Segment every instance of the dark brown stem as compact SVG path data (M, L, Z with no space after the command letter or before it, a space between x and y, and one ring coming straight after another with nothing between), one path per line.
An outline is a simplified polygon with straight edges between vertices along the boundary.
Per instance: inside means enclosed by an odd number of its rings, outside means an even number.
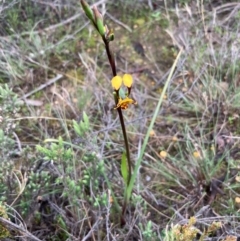
M121 125L123 135L126 149L126 155L128 163L128 169L129 173L128 180L127 184L129 184L131 177L131 168L130 153L128 141L125 125L123 117L122 110L121 108L117 108ZM115 62L114 57L110 50L109 42L103 36L103 40L105 45L108 58L112 71L114 77L115 76L117 75ZM117 105L117 101L116 99L116 103Z
M128 171L129 173L128 178L127 185L128 187L131 177L131 166L130 155L129 146L126 130L125 126L122 112L121 108L116 109L118 110L119 117L122 129L122 131L124 139L126 150L126 154L128 165Z
M128 140L123 116L121 107L117 109L119 117L125 144L127 161L128 165L128 173L129 173L128 177L127 186L129 185L131 177L132 171L131 172L131 167L130 152ZM117 75L116 67L114 57L110 50L110 48L108 40L104 37L101 39L103 39L105 46L108 58L112 71L113 77ZM125 197L124 203L122 209L121 224L122 226L125 224L125 220L124 218L128 200ZM118 101L116 97L115 99L115 103L117 106Z
M105 46L108 58L112 71L113 77L117 75L116 67L114 57L110 50L110 48L108 40L104 37L101 39L103 39Z

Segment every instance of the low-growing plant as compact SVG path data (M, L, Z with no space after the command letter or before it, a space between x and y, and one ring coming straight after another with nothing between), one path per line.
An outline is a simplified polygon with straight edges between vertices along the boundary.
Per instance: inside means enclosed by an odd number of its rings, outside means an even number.
M7 227L5 227L1 222L0 224L0 238L3 239L10 237L10 233ZM4 204L0 201L0 217L5 219L9 219L7 212L7 210Z
M196 240L196 239L201 241L205 240L215 233L216 232L222 227L222 223L220 222L213 222L208 226L205 228L203 232L197 227L197 218L193 216L184 224L177 224L168 229L168 227L165 231L164 237L164 241L192 241Z
M0 112L0 158L1 162L0 163L0 197L1 201L5 201L14 195L17 187L17 181L15 177L13 172L14 168L14 162L13 157L19 154L20 151L16 146L15 136L16 137L15 131L17 128L18 122L14 120L18 116L20 109L22 103L19 100L17 95L11 90L7 84L0 86L0 105L1 103Z
M163 90L150 125L145 139L142 147L141 152L134 169L134 171L132 174L132 161L131 161L129 145L123 114L122 110L127 110L130 104L136 104L136 101L130 97L133 81L133 77L129 74L124 74L123 77L117 75L117 73L114 56L111 51L110 46L110 42L114 41L114 33L112 29L108 29L107 25L104 25L103 18L101 14L95 5L92 10L85 0L80 0L81 4L84 11L86 15L101 37L105 47L108 59L112 72L113 77L111 81L112 86L114 90L113 94L115 103L115 109L117 110L124 140L125 146L125 150L122 155L121 164L121 173L125 184L124 195L124 202L122 206L121 218L121 225L125 225L125 214L127 206L131 197L134 184L142 159L149 137L151 131L164 97L167 87L172 76L177 62L181 54L181 50L179 53L173 65ZM125 94L122 86L122 82L127 90Z
M140 227L142 231L142 235L145 241L146 240L153 241L157 240L157 236L155 232L153 231L152 222L150 221L149 220L144 228L143 226L140 222Z
M49 17L51 27L38 15L32 17L32 3L22 9L8 9L6 18L9 25L4 33L12 35L1 38L4 52L0 69L2 82L7 78L14 90L23 92L35 89L25 94L26 107L18 119L21 102L15 93L4 84L0 89L0 238L9 238L11 232L6 227L16 230L19 239L48 240L112 240L187 241L221 239L225 241L238 239L225 233L238 233L238 217L240 181L239 174L239 73L237 32L239 28L236 2L214 8L214 21L210 21L213 11L207 11L212 5L212 1L200 1L192 6L193 1L164 1L165 9L152 1L142 1L108 1L107 6L110 12L106 14L110 21L119 26L117 34L105 24L102 15L96 7L90 8L85 1L80 1L87 16L99 36L106 55L104 55L92 28L86 28L87 22L81 25L85 32L79 31L79 13L66 20L62 18L66 7L72 8L72 1L64 5L55 3L36 11ZM178 50L164 34L167 26L173 31L171 37L181 42L181 37L188 37L184 51L179 53L171 69L164 75ZM35 84L61 70L61 81L39 91ZM204 39L214 31L223 41L217 43ZM137 57L131 52L137 49L138 42L144 52ZM112 51L116 40L121 44L117 47L116 62ZM29 18L23 29L21 20L25 13ZM123 76L118 75L118 69L129 69ZM55 25L56 19L52 7L62 21ZM182 52L184 56L177 67L173 78L173 73ZM120 11L112 16L110 11L119 7ZM27 107L31 112L31 116L24 117ZM18 6L25 1L11 1ZM119 222L127 225L123 228L115 224ZM32 239L28 230L39 238ZM135 124L140 118L145 125ZM234 9L227 17L223 17L230 9ZM181 28L182 21L190 26ZM81 60L75 60L77 51ZM175 32L175 19L179 20ZM106 65L103 57L111 64ZM11 4L4 0L4 6ZM175 2L176 11L171 8ZM125 29L133 34L128 36ZM111 88L113 96L107 92ZM199 16L195 10L201 10ZM221 13L221 22L217 19ZM35 64L42 68L35 69ZM89 44L85 38L90 38ZM83 68L87 70L86 77ZM96 5L103 3L99 0Z

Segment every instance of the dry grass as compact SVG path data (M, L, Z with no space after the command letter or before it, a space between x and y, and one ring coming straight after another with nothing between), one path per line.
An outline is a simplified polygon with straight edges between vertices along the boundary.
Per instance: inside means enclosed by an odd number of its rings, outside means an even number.
M239 65L240 50L239 35L240 4L232 1L214 7L209 0L203 7L200 0L176 9L159 5L161 1L95 1L103 11L107 10L106 21L115 31L115 39L111 46L115 54L119 74L127 72L134 76L133 98L139 103L124 112L129 138L132 160L136 161L170 68L180 46L185 48L179 64L172 79L160 112L153 128L133 192L132 199L127 211L125 227L120 227L118 206L111 201L114 194L119 205L123 203L123 181L119 170L123 143L117 115L113 108L114 104L110 82L111 74L104 49L101 41L82 13L79 2L75 0L65 2L31 1L18 0L3 3L1 13L5 20L2 26L0 41L1 46L0 73L2 88L5 83L19 96L14 102L11 96L0 96L1 105L0 124L0 177L1 208L5 213L0 213L0 230L8 230L4 240L126 240L162 240L167 241L190 240L236 240L240 232L239 211L240 186L239 177L240 144L239 103L240 78ZM90 125L80 137L73 129L72 120L79 122L83 119L83 110L87 113Z

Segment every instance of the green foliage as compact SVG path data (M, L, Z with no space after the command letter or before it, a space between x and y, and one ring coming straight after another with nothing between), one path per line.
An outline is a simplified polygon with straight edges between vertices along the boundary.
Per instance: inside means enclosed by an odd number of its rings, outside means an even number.
M43 157L47 160L62 161L67 164L71 160L73 156L72 149L70 148L65 147L62 137L59 137L57 141L59 142L55 143L50 144L50 148L46 147L42 147L41 145L37 145L36 147L39 152L45 156Z
M59 216L56 217L56 224L60 229L61 230L59 236L58 234L59 238L59 239L63 240L67 240L69 237L69 233L67 231L68 228L66 223L63 217L59 215Z
M63 184L62 197L69 199L69 201L75 205L77 205L79 199L83 199L87 200L93 204L93 206L106 205L107 201L106 194L98 193L99 190L100 180L102 178L104 171L104 166L103 161L99 160L94 152L85 152L80 160L85 163L85 167L80 173L76 171L76 164L74 160L74 153L72 149L67 147L67 143L63 141L63 140L60 136L55 142L46 147L37 145L37 150L42 156L43 154L45 160L57 162L59 171L64 174L55 178L51 181L56 185ZM83 119L78 126L81 130L81 135L82 133L86 134L87 130L89 127L89 123L87 115L84 112ZM34 180L34 175L30 181L29 186L32 188L31 191L44 187L45 191L48 186L49 186L46 179L44 184L42 181L39 187L34 183L39 183L39 181ZM90 190L94 193L94 197L89 197L85 196L85 191ZM45 173L43 171L40 178L44 178L42 175Z
M14 179L11 179L9 184L9 179L12 178L12 175L9 175L9 170L12 170L13 168L13 163L11 162L6 158L7 159L2 159L0 163L0 201L7 201L9 196L13 193L15 192L15 188L17 187L16 182L14 182ZM10 190L9 185L11 182L11 188Z
M8 229L0 223L0 238L3 239L10 237L10 233ZM4 204L0 201L0 217L5 219L9 219L7 212L7 210Z
M144 240L154 241L157 240L157 236L155 232L153 232L152 222L150 221L148 221L146 226L144 227L146 228L141 227L144 225L140 225L142 232L142 233Z
M31 203L34 198L38 193L42 193L46 194L50 192L54 192L52 193L59 191L56 189L53 190L55 191L51 191L51 188L53 184L53 179L49 172L48 171L34 172L33 171L29 174L28 178L28 182L21 196L20 202L19 203L16 207L20 210L21 215L25 217L31 212Z
M84 111L83 114L83 120L81 120L78 124L74 119L73 122L73 127L76 133L81 137L85 135L87 131L89 131L90 126L89 125L89 120L87 115Z
M126 152L123 152L121 162L121 173L125 183L125 185L127 185L129 174L127 163L127 161Z
M11 156L18 151L15 150L15 141L13 138L13 134L18 125L18 122L14 121L20 110L21 103L18 99L17 95L5 84L5 85L0 86L0 145L0 201L6 201L16 190L17 184L16 180L12 177L12 170L14 167L14 163Z
M16 117L16 116L20 109L22 102L18 100L18 96L11 90L7 84L3 85L0 85L0 102L1 106L0 111L0 126L5 129L4 132L8 134L13 127L11 129L12 124L12 120L9 119L13 118ZM9 122L10 120L10 124Z
M156 23L163 28L167 28L169 26L169 22L162 12L163 11L158 10L158 11L151 13L150 16L153 22Z
M178 225L173 226L169 229L164 230L164 241L192 241L196 240L197 235L199 234L200 236L198 240L202 241L207 239L208 238L218 230L221 228L222 224L221 222L213 222L202 232L196 227L197 225L197 221L196 217L191 217L186 224L182 225L176 224Z
M180 6L180 7L184 7L185 5L190 4L192 0L179 0L175 1L178 2Z
M201 235L200 240L205 240L217 237L214 233L219 227L207 219L211 213L196 216L204 219L198 221L193 218L183 224L183 217L194 216L203 205L211 206L220 215L224 213L228 221L223 229L233 234L238 224L235 215L239 205L239 164L238 139L240 127L238 110L239 106L239 58L237 36L239 13L232 12L230 4L227 14L228 22L224 17L224 8L218 7L214 15L214 26L207 32L212 12L208 12L209 8L200 5L212 3L204 0L199 6L192 5L189 0L178 0L178 12L174 14L175 8L165 9L153 3L154 11L150 11L147 4L138 0L109 2L109 9L117 21L109 21L109 30L103 24L103 20L99 14L97 23L89 6L84 11L106 41L116 40L112 45L116 53L117 66L119 70L130 69L138 78L132 92L139 104L136 109L124 110L111 108L109 83L103 83L110 75L103 51L103 46L90 27L82 29L85 25L79 16L79 6L74 14L75 0L63 4L43 5L36 7L38 2L23 0L3 1L3 21L1 44L3 52L0 66L1 82L9 82L20 94L30 91L60 70L68 78L55 85L54 98L50 98L53 90L49 87L29 98L43 101L42 107L25 105L30 111L27 117L21 111L21 102L16 94L6 85L0 85L0 202L0 216L8 219L10 215L5 207L4 202L15 208L26 224L30 224L29 231L35 232L41 240L64 240L71 239L82 240L91 239L108 240L115 236L122 240L127 232L127 239L136 240L192 241L196 239L196 234ZM130 147L131 155L134 159L138 148L138 159L128 163L126 152L122 153L121 164L115 158L125 137L120 135L118 126L110 121L116 116L117 110L122 111L124 120L127 119L126 132L133 141ZM190 45L184 49L180 64L170 73L167 81L161 79L177 54L177 47L172 47L170 37L164 35L164 30L168 26L176 42L187 36ZM129 45L133 36L143 45L146 53L143 62L138 62ZM224 135L223 155L217 155L216 133ZM144 126L133 125L133 132L129 123L138 119L151 123L147 132ZM221 37L222 43L213 44L206 38L213 32ZM113 224L125 210L126 224L123 228ZM59 95L70 97L62 109L58 101ZM9 234L5 227L0 225L0 239L7 238ZM214 182L227 173L222 186L215 189ZM190 25L185 32L180 32L182 22ZM69 4L71 11L67 18L62 14ZM213 112L212 104L217 101L217 118ZM134 169L134 173L128 186L130 174L129 163ZM119 24L115 39L111 27ZM137 147L137 140L143 136L146 140ZM124 90L120 88L119 97L126 98ZM34 131L29 127L28 121L33 119ZM77 118L83 109L87 109L88 113L83 112L81 120ZM230 214L234 214L234 222L230 231L231 219ZM176 17L181 17L178 26L174 26ZM194 14L200 7L204 7L200 15ZM158 155L159 150L164 150L167 156ZM216 196L208 190L206 186L217 192ZM143 179L144 175L151 176L151 181ZM42 227L50 232L45 236L42 231ZM172 1L162 1L168 6L172 5ZM219 12L223 11L219 25ZM165 83L160 99L158 89L162 90ZM156 109L155 101L159 97L159 102ZM112 196L115 205L109 204ZM227 88L222 88L222 81L226 84ZM119 100L115 90L115 102ZM29 145L35 147L37 142L36 149L24 146ZM172 135L176 135L176 140L171 140ZM21 126L16 119L21 119ZM154 129L155 135L149 134ZM206 29L198 27L203 24ZM135 188L136 178L139 182ZM181 222L176 224L181 216ZM160 233L166 224L166 229ZM188 4L188 8L181 8ZM132 230L132 223L136 224Z
M80 1L83 9L86 15L92 22L93 23L95 22L95 18L92 10L89 5L88 5L86 1L82 0Z
M98 159L95 153L92 153L83 157L83 160L90 162L87 168L88 169L83 170L83 175L81 180L80 181L80 185L81 183L82 190L87 190L92 189L92 194L90 198L84 197L86 198L92 203L94 207L103 206L107 205L107 195L105 192L101 193L99 187L100 186L102 181L101 180L103 177L105 170L104 166L104 162Z
M174 62L172 66L166 82L164 86L163 90L159 98L157 106L155 109L154 114L151 120L151 122L147 130L146 136L145 136L142 148L134 169L133 175L132 176L128 188L127 186L126 199L128 200L130 199L134 185L135 181L136 181L137 173L141 164L143 160L143 156L149 140L150 134L150 133L153 129L153 126L155 122L161 106L163 102L163 99L173 74L175 68L182 53L182 50L180 50L180 51Z
M6 6L5 15L5 22L4 20L6 34L10 35L14 33L19 33L19 31L28 31L34 27L37 27L33 25L40 24L38 23L42 22L43 14L43 9L40 7L36 7L36 5L32 2L28 2L24 0L21 0L17 1L11 1L11 5L8 0L6 3L10 4ZM44 14L44 18L48 17Z

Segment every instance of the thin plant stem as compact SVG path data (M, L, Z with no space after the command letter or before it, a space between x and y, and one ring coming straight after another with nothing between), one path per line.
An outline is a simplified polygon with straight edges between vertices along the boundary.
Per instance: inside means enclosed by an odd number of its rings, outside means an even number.
M131 165L130 152L128 139L126 129L124 120L121 108L117 108L118 113L122 131L124 139L125 146L126 152L127 161L128 165L128 175L127 186L125 192L126 194L126 191L130 182L132 175ZM113 76L114 78L117 74L115 62L113 54L111 52L109 44L109 43L104 36L103 38L102 38L105 45L106 50L108 58L112 71ZM121 223L122 227L125 223L125 221L124 217L126 209L128 202L127 198L126 200L126 196L124 193L124 203L122 209L121 219ZM115 100L116 106L118 102L118 100L116 97Z
M129 185L131 178L131 164L130 153L129 144L127 136L126 127L125 129L125 124L121 108L117 108L120 121L122 132L123 134L126 151L126 155L128 164L128 172L129 172L127 185ZM117 74L115 62L113 54L111 52L110 48L109 43L104 36L103 39L105 45L108 58L112 71L113 76L114 78ZM118 102L118 101L116 98L115 101L116 105Z
M115 62L113 54L111 52L109 43L105 37L102 37L103 41L105 45L105 47L107 54L108 58L112 71L113 76L114 78L117 74Z
M80 0L83 9L85 13L96 29L102 37L103 43L104 41L106 51L108 58L112 71L113 77L117 76L116 66L114 57L110 49L110 42L115 38L111 34L112 33L107 30L107 26L104 26L103 19L102 15L101 14L98 10L96 6L95 6L91 9L90 7L85 0ZM124 139L128 169L128 176L127 183L125 188L124 197L124 204L122 208L122 210L121 223L125 223L124 216L127 204L126 195L126 193L132 177L130 154L129 146L126 129L122 112L121 105L120 108L117 108L118 113L122 131ZM119 89L114 91L114 96L115 102L116 106L117 106L119 99ZM129 93L130 93L130 89L128 88ZM109 33L110 35L108 36ZM110 38L108 37L111 36Z

